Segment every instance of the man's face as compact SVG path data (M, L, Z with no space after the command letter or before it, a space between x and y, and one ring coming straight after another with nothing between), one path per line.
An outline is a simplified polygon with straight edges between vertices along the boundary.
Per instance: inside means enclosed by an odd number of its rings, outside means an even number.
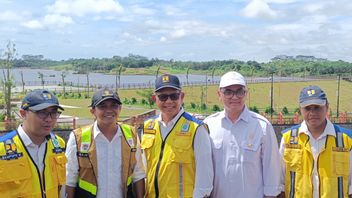
M91 112L95 117L99 125L111 125L116 124L118 118L121 111L121 105L116 102L118 101L111 99L107 99L96 106L90 110Z
M156 105L162 113L162 115L164 115L168 117L168 118L172 118L176 116L180 109L183 102L184 94L184 93L179 90L171 88L165 88L155 92L152 98Z
M50 134L50 133L54 127L61 112L59 112L57 107L49 107L42 110L34 112L35 111L21 109L20 112L21 115L24 120L23 123L23 127L26 133L31 137L31 136L40 137L44 137Z
M247 91L242 85L233 85L222 88L221 87L218 91L219 100L223 103L224 107L227 111L236 112L241 112L243 109L245 105L245 102Z
M309 129L318 129L324 127L325 127L327 111L328 111L328 105L322 105L324 106L316 105L310 105L308 106L299 108L301 109L301 111L302 115Z

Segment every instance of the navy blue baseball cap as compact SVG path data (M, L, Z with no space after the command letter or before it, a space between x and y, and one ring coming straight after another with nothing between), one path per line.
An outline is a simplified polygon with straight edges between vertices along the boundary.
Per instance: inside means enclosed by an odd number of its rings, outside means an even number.
M120 99L117 93L111 90L111 89L106 88L102 88L98 90L94 93L91 103L90 107L94 107L93 108L102 102L106 100L111 99L115 100L117 103L121 105L122 104Z
M21 108L25 110L39 111L49 107L56 107L62 110L65 110L59 104L59 102L57 98L54 94L47 90L41 89L36 89L27 94L22 101Z
M299 99L300 107L305 107L311 105L318 105L322 106L326 105L327 101L327 98L325 93L320 87L311 85L306 87L301 90Z
M181 90L181 85L179 80L177 76L168 74L165 74L158 77L155 82L155 92L156 92L164 88L171 88L179 90Z

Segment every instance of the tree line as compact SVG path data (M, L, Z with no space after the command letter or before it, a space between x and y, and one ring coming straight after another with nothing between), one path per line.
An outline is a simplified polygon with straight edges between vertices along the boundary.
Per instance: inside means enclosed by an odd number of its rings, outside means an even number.
M262 63L255 61L244 61L232 59L226 60L198 61L180 61L172 59L166 60L155 58L148 58L143 56L132 54L125 57L118 56L114 56L111 58L89 58L85 59L81 58L77 59L59 60L54 60L46 59L41 55L23 55L22 58L16 58L12 60L13 68L42 68L73 70L79 73L99 72L110 73L118 71L120 67L125 68L144 68L159 67L173 69L173 71L177 71L185 73L191 70L201 73L205 73L218 75L230 70L235 70L247 76L267 76L272 73L278 76L314 76L338 74L346 74L351 75L352 71L352 63L340 60L334 61L323 59L304 60L298 59L281 60L273 58L270 62ZM4 60L0 60L2 64L4 64Z

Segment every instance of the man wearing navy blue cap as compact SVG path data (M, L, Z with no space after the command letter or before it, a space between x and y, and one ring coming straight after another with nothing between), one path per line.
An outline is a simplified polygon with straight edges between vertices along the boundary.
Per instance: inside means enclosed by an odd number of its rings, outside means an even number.
M334 197L343 198L352 197L352 184L351 179L352 163L352 131L331 123L331 121L326 117L329 107L327 97L324 91L318 86L307 86L300 91L299 102L300 108L304 121L299 125L295 126L283 131L283 135L280 147L280 153L282 157L282 173L281 182L285 187L285 191L280 195L283 197L298 197L329 198Z
M66 190L68 198L108 198L106 197L120 198L125 197L130 198L134 197L140 198L144 197L144 183L145 173L142 161L142 157L139 140L135 132L134 128L126 124L116 123L121 111L122 104L118 94L110 89L106 88L101 88L95 92L92 98L90 111L96 120L93 124L76 129L71 133L68 141L66 154L69 160L67 166L67 181ZM132 187L134 188L135 197Z
M160 115L147 119L144 123L142 141L141 145L145 152L147 164L147 186L146 184L147 197L154 197L158 198L171 197L192 197L197 198L209 196L212 190L213 176L213 169L211 155L211 145L207 128L204 123L198 120L185 112L182 106L184 95L181 88L181 84L177 76L166 74L156 78L155 89L152 98L156 105L160 111Z
M22 101L20 112L23 122L17 129L0 138L0 165L1 169L0 180L0 189L1 197L49 197L56 198L60 197L60 189L65 183L65 167L67 160L64 154L65 148L65 144L64 140L51 132L56 123L61 112L58 110L64 110L59 104L58 99L51 92L41 89L28 93Z

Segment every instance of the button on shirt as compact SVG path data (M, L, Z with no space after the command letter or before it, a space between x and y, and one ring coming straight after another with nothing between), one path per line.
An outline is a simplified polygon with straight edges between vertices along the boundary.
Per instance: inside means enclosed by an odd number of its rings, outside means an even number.
M99 129L96 121L93 127L94 135L94 139L96 142L97 164L98 170L97 180L98 184L97 194L97 198L105 198L112 197L116 198L123 197L123 187L121 181L121 170L122 164L121 144L122 132L119 126L118 131L110 142L103 134ZM76 187L79 172L78 171L79 168L76 154L77 150L75 136L71 132L67 145L66 155L68 159L67 170L67 185L72 187ZM145 173L141 157L141 151L139 143L137 146L137 150L135 155L136 159L136 164L134 168L133 177L133 183L141 179L145 178Z
M38 145L34 144L30 138L26 133L22 127L21 125L20 125L17 130L19 135L22 140L24 145L27 149L27 150L33 161L42 175L43 172L44 164L44 156L46 148L47 140L46 138L42 144Z
M214 188L212 193L212 197L221 198L234 197L253 198L257 198L265 196L276 196L281 192L280 177L280 157L278 149L278 145L276 136L272 126L265 118L255 113L250 111L245 107L238 119L233 123L224 111L214 114L206 118L204 122L208 124L210 132L210 136L213 143L213 161L215 173L214 182Z
M213 168L211 156L211 145L208 133L204 126L200 126L197 130L195 135L194 142L194 151L196 167L195 182L195 188L193 192L193 198L199 198L209 196L212 190L213 186ZM167 123L163 122L161 118L161 113L157 119L160 124L160 128L162 139L164 140L172 129L180 117L184 112L182 107L178 114L172 120Z
M326 139L328 135L336 137L336 135L334 127L331 121L327 120L327 124L322 134L316 139L313 137L309 131L305 121L303 121L300 128L299 133L304 133L309 136L309 143L311 147L312 155L313 153L314 164L312 176L313 190L313 197L315 198L319 198L319 176L317 170L317 160L319 155L323 150L325 147ZM282 185L284 185L285 179L285 164L283 160L282 161L282 166L281 181ZM351 186L352 180L351 176L352 174L352 163L350 163L349 185L349 194L351 194L352 192L352 184ZM285 147L285 144L282 138L280 146L280 152L281 156L283 156ZM352 152L350 152L350 162L352 162Z

